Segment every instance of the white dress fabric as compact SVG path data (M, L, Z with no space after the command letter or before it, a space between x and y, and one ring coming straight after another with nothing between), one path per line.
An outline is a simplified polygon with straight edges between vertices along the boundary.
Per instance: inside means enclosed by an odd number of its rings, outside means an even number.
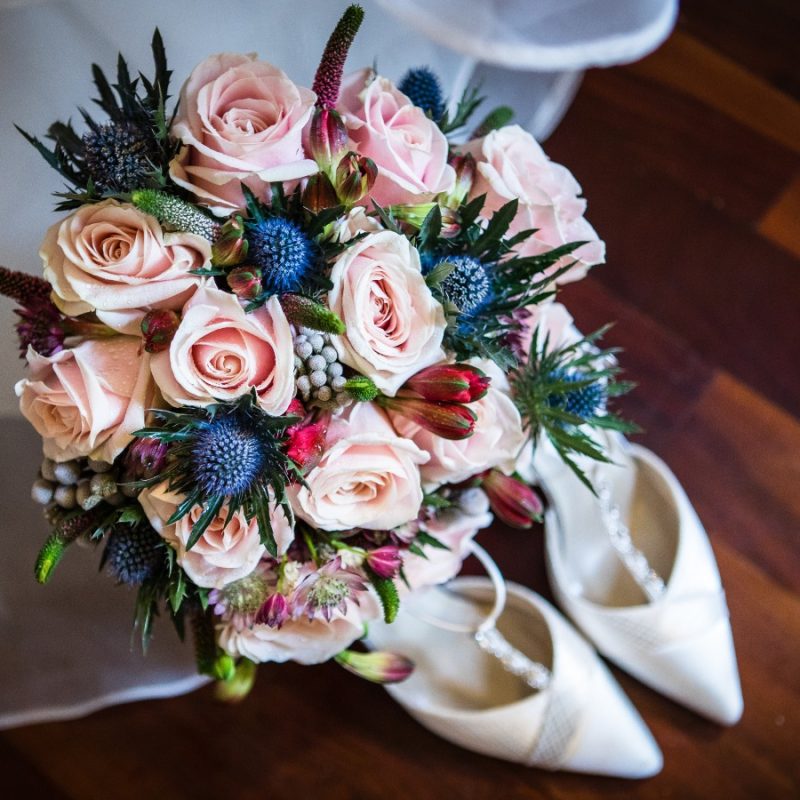
M14 130L12 122L40 137L54 119L78 119L77 106L91 107L90 63L94 61L113 74L117 52L123 51L132 67L150 72L149 42L155 25L161 29L174 77L174 95L195 64L214 51L254 52L280 66L296 81L309 86L325 40L346 4L315 0L267 4L253 0L185 0L166 3L161 0L0 0L0 219L0 264L40 275L37 252L45 231L54 221L52 192L64 188L59 177ZM46 588L38 586L31 577L34 559L47 531L38 509L27 497L40 460L37 436L18 415L12 384L25 373L12 339L12 303L0 300L0 328L5 346L0 349L0 416L4 457L0 465L0 656L0 728L82 715L107 704L189 691L203 681L195 675L190 648L180 645L167 619L157 620L155 641L146 658L129 645L134 595L95 570L96 554L70 551ZM446 93L455 96L476 76L493 104L505 103L519 109L518 120L543 139L564 114L585 67L632 60L654 48L671 30L677 3L673 0L570 2L566 0L377 0L367 4L365 22L351 53L349 67L377 62L383 74L398 80L408 67L428 65L442 77Z

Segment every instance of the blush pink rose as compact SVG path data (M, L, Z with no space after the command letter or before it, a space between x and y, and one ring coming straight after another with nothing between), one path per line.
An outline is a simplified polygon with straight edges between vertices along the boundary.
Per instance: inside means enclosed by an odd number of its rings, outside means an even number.
M269 182L295 180L317 172L317 164L306 156L302 142L303 130L311 115L316 98L312 91L295 85L284 72L253 55L223 53L209 57L196 67L182 88L178 113L171 133L184 144L178 156L170 165L170 174L175 182L192 192L198 201L207 205L216 213L225 215L245 204L240 184L244 183L258 195L263 194Z
M83 455L111 463L132 439L132 433L144 426L146 409L152 405L154 393L149 371L149 356L140 352L140 342L136 338L119 336L107 339L89 340L49 357L43 356L29 348L27 358L30 369L29 376L16 384L15 391L20 400L20 410L42 437L45 456L63 462Z
M498 468L510 474L513 470L516 458L526 440L519 411L509 396L509 386L504 374L491 360L476 360L472 362L491 378L490 388L483 398L468 405L477 417L473 436L460 440L444 439L421 427L407 418L391 413L392 424L400 435L411 440L431 457L420 469L426 488L432 488L445 483L456 484L490 468Z
M463 493L464 503L442 510L433 517L420 523L420 528L436 538L449 549L443 549L429 546L424 548L425 558L407 550L403 551L403 572L408 582L408 587L402 582L398 582L398 589L415 590L425 586L444 583L459 573L464 559L469 555L471 542L479 531L489 526L493 520L487 496L481 489L474 488Z
M277 416L285 412L295 392L293 343L291 329L277 298L273 297L263 306L251 313L246 313L235 296L208 285L198 290L183 310L181 322L167 350L153 356L151 366L153 376L166 401L173 406L203 406L240 397L255 389L260 407L269 414Z
M172 525L165 524L183 500L184 496L170 491L165 482L152 488L143 490L139 496L139 501L152 526L176 552L176 559L191 580L199 586L207 588L221 588L252 573L267 550L261 543L258 526L255 519L248 521L242 511L236 511L228 520L228 507L223 507L201 537L190 550L185 549L193 526L202 513L202 506L196 506L186 515ZM293 529L279 507L271 512L271 520L279 554L286 552L294 538Z
M296 515L322 530L337 530L361 527L378 530L389 530L417 517L423 498L419 468L428 458L412 441L398 437L384 413L371 403L359 403L332 422L328 432L327 449L319 464L305 476L306 486L296 484L288 488L289 498Z
M546 340L549 350L559 349L579 341L583 337L575 326L571 315L563 304L556 302L548 302L526 308L528 314L523 321L523 328L520 338L523 353L530 354L534 333L537 332L537 345L541 351Z
M587 202L580 196L582 188L566 168L551 161L530 133L515 125L501 128L463 146L462 151L471 153L477 161L477 174L470 193L471 199L486 193L486 203L482 212L488 215L515 198L519 200L519 210L509 230L509 234L535 228L537 232L516 248L523 257L537 255L569 242L584 241L588 243L553 267L549 273L577 259L577 265L558 279L557 283L566 283L583 278L590 267L605 260L605 246L584 216Z
M448 144L445 136L433 121L388 79L374 75L370 69L364 69L344 79L337 108L344 117L350 136L359 154L372 158L378 169L378 177L370 194L370 198L382 205L424 202L439 193L448 191L454 186L455 172L448 162Z
M363 636L365 623L378 619L381 613L378 601L369 592L360 592L358 598L358 605L351 601L347 603L347 611L343 615L338 609L334 609L329 623L319 616L310 621L304 616L289 620L279 629L263 624L255 624L251 626L237 626L233 621L217 626L217 641L221 648L234 657L242 656L258 663L294 661L306 665L322 663L333 657Z
M328 303L346 324L346 333L332 338L342 361L372 379L381 391L392 397L406 380L421 369L445 357L441 345L446 324L443 307L433 297L422 275L418 253L405 236L389 231L369 234L344 251L334 263L330 278L334 286L328 294Z
M190 271L210 265L211 251L209 241L192 233L165 233L156 219L132 206L109 199L96 204L86 205L49 229L40 250L46 279L53 285L55 301L64 312L73 316L94 311L102 321L118 331L132 335L139 335L139 323L149 308L180 309L202 280Z

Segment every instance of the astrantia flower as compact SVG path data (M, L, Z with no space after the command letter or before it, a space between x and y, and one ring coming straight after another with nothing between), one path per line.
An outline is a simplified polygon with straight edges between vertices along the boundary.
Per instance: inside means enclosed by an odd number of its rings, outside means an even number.
M264 603L269 591L269 583L264 574L258 568L250 574L219 589L213 589L209 594L209 602L212 606L216 615L225 617L226 620L234 620L237 624L244 625L252 624L256 615Z
M347 601L351 600L358 605L357 593L367 589L363 576L352 570L343 568L341 560L338 556L320 568L306 576L297 587L293 596L294 613L297 618L305 613L310 621L318 613L329 623L334 611L338 610L343 615L347 613Z
M605 411L607 401L605 389L601 382L597 381L563 393L551 395L548 400L550 407L560 408L569 414L585 419L593 418ZM550 380L571 383L578 383L585 380L586 376L580 372L574 371L559 370L550 374Z
M441 289L445 296L458 308L462 315L470 316L481 310L492 299L492 290L491 277L485 264L471 256L462 255L460 256L448 256L439 260L455 265L455 269L441 282Z
M264 288L272 293L296 292L313 261L313 246L303 231L294 223L286 219L275 217L269 217L248 226L247 238L248 244L248 259L262 270Z
M192 474L199 487L207 494L229 496L246 491L256 481L268 458L268 445L246 421L235 415L227 415L209 422L197 435L192 445Z

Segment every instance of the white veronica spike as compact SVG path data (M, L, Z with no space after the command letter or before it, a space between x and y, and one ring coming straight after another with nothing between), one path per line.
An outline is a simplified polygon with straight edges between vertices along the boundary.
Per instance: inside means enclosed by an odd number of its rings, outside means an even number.
M611 464L580 463L591 470L589 476L601 490L595 498L563 463L546 440L539 443L533 465L551 502L545 519L547 560L553 588L560 604L601 652L647 685L721 724L732 725L742 716L742 697L726 602L714 556L705 531L686 494L667 465L647 449L630 444L617 434L605 437Z
M543 689L535 690L525 678L515 675L512 666L478 646L473 636L431 623L433 617L442 618L469 606L475 619L485 615L496 594L492 581L485 578L457 578L444 589L427 591L423 598L425 616L418 614L419 604L406 601L395 623L370 625L369 642L372 647L401 653L415 661L416 669L407 681L386 687L392 696L424 726L451 742L479 753L550 770L562 770L640 779L660 772L662 755L649 730L595 652L558 612L542 598L526 588L508 583L506 607L496 622L502 654L509 645L542 677Z

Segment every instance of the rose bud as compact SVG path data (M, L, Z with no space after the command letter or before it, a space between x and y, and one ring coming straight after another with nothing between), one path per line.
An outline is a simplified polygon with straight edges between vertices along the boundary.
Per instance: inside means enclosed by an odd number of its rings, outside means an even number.
M377 575L382 578L392 578L396 576L402 564L402 558L400 554L399 548L393 545L386 545L366 552L366 562L369 568Z
M333 184L328 176L323 171L308 178L303 193L302 198L303 206L313 213L318 213L324 209L338 206L340 202Z
M377 177L377 167L371 159L351 151L343 157L337 168L335 178L336 188L340 201L351 206L363 198L372 188Z
M212 265L226 267L241 263L247 255L248 249L248 243L245 237L244 223L241 216L236 215L228 220L222 227L218 238L212 246Z
M306 473L315 467L322 458L327 432L327 426L323 421L303 426L295 426L289 429L287 443L287 456L299 466L302 472Z
M383 408L401 415L409 419L421 427L444 439L459 440L467 438L473 434L477 416L468 406L455 403L436 403L416 398L404 397L391 398L382 396L376 400Z
M276 592L269 597L263 604L256 614L255 621L258 624L265 624L271 627L279 629L287 619L289 615L288 604L286 598L283 594Z
M181 321L176 312L166 309L153 309L146 314L141 323L141 329L144 340L144 349L149 353L157 353L167 350L174 335Z
M491 379L476 367L466 364L454 364L450 365L435 365L418 372L406 383L404 388L410 389L427 400L437 402L471 403L480 399L486 395Z
M329 108L319 108L315 110L310 126L308 143L312 156L320 167L325 171L336 166L345 150L347 142L347 130L339 113Z
M378 652L364 653L351 650L344 650L335 657L336 662L353 674L372 682L384 684L400 682L409 677L413 671L415 665L410 659L398 654L387 652Z
M492 510L501 520L513 527L527 529L531 527L534 521L540 521L543 508L542 504L538 496L530 486L515 478L507 476L498 470L493 469L483 476L482 487L488 496Z
M262 292L262 274L261 269L255 266L245 265L233 269L227 276L226 280L229 287L236 296L243 300L253 300Z

